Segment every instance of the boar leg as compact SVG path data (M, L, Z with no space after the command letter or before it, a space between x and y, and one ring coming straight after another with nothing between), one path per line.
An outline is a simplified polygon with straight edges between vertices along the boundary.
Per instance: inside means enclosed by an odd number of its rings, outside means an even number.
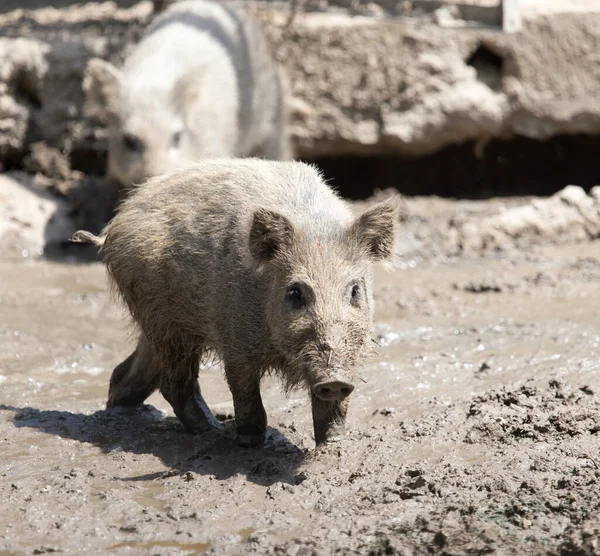
M290 160L292 156L291 148L287 134L283 123L278 123L274 131L265 141L261 146L259 150L258 156L262 156L268 160L283 161Z
M143 334L134 352L114 369L110 381L107 408L118 406L134 406L142 404L158 387L161 373L161 367L151 346Z
M197 354L183 359L172 360L168 370L162 374L160 382L160 392L171 405L176 415L188 431L193 434L199 434L214 428L219 429L223 427L215 418L201 395L198 377L200 358Z
M225 364L225 370L227 379L233 399L238 443L244 447L261 446L264 442L267 423L267 418L260 394L260 374L250 375L243 366L233 366Z
M346 415L349 401L348 399L342 401L338 400L327 401L319 398L313 394L311 397L315 442L318 445L326 441L334 441L338 439L344 431Z

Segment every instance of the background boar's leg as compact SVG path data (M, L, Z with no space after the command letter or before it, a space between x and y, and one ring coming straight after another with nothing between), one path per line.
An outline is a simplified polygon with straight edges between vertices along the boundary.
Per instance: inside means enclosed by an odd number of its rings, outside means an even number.
M114 369L110 381L107 408L118 406L134 406L142 404L158 387L161 371L161 366L151 346L143 334L134 352Z
M172 359L168 369L162 374L160 382L160 392L171 405L176 415L188 431L193 434L199 434L214 428L221 429L222 425L215 418L201 395L198 377L200 357L196 354L183 359Z
M260 394L260 374L249 374L245 366L232 366L226 364L226 375L234 403L236 426L238 443L244 447L261 446L264 442L267 422L267 418Z
M276 129L269 138L267 138L256 154L256 156L272 160L290 160L292 157L291 147L283 124L278 124Z
M338 439L344 432L346 415L349 401L348 399L341 401L337 400L329 401L323 400L312 394L311 398L314 430L316 444L318 445L326 441L333 441Z

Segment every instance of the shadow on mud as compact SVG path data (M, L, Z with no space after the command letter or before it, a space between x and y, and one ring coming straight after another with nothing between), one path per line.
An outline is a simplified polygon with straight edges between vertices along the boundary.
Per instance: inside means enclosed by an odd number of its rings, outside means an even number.
M133 409L123 409L101 410L89 415L55 410L44 410L28 407L20 408L0 403L0 411L14 411L13 422L16 427L37 429L43 433L94 445L107 454L127 453L155 455L170 469L164 472L114 478L123 481L142 481L181 475L187 480L191 480L190 472L212 476L219 480L225 480L239 474L245 475L249 481L264 486L269 486L277 482L295 485L303 481L303 475L297 470L309 452L298 448L276 429L269 427L263 448L244 449L238 446L235 439L234 420L225 421L225 431L212 431L195 437L187 433L176 418L165 418L163 414L151 406L146 405Z

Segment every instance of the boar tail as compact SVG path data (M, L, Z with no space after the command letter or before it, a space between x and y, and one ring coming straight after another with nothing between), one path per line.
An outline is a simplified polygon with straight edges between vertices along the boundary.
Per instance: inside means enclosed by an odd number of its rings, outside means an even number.
M72 242L81 243L89 243L93 244L97 247L102 247L106 238L94 235L90 232L83 230L78 230L72 235L71 240Z

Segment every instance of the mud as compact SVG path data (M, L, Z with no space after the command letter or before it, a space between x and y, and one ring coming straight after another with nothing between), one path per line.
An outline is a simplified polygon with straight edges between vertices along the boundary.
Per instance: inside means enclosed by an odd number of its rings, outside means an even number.
M448 225L458 212L475 220L528 205L522 198L474 202L419 198L406 200L397 269L377 271L375 340L379 344L377 356L364 370L351 404L348 433L342 441L316 451L312 437L309 401L299 392L284 396L276 382L265 379L264 396L270 427L265 448L245 450L235 446L231 399L218 362L205 365L200 380L207 401L226 426L225 432L188 436L157 393L140 410L103 410L110 371L132 348L134 340L120 307L111 300L102 266L4 257L0 262L0 544L0 554L105 552L113 554L485 554L599 554L600 419L599 326L600 262L597 244L588 237L539 241L507 251L452 252L443 242Z
M546 199L523 197L467 201L422 197L404 199L402 232L396 269L377 271L375 339L379 353L364 370L351 404L348 432L343 441L315 450L308 399L296 392L284 397L277 383L267 378L262 389L270 426L264 449L242 450L234 441L231 398L218 362L207 362L200 375L204 396L226 427L224 432L189 437L157 393L139 410L103 410L111 369L131 351L135 340L120 307L112 301L101 264L82 264L80 247L63 243L74 228L85 227L96 233L111 214L119 192L104 180L106 137L101 124L86 118L80 85L84 63L91 54L119 63L126 45L136 41L152 14L170 0L78 3L8 0L0 5L0 113L0 160L9 171L0 181L0 555L61 553L156 554L510 554L600 555L600 322L596 300L600 292L599 218L595 157L596 137L564 139L566 133L597 134L597 6L590 0L567 3L529 0L541 13L527 16L527 33L506 37L486 28L442 28L433 0L359 2L306 0L297 19L286 28L290 10L265 9L270 35L293 80L294 139L303 157L330 158L334 186L345 180L353 197L364 198L376 188L402 185L404 192L486 197L498 192L558 194ZM389 169L378 157L430 153L436 158L394 161ZM449 15L467 20L473 3L457 1ZM382 12L418 17L378 26ZM374 157L360 173L347 157L358 154ZM504 151L491 139L525 135ZM534 149L523 142L562 135ZM529 177L533 159L544 169ZM561 190L571 181L585 188ZM473 164L461 149L472 151Z

